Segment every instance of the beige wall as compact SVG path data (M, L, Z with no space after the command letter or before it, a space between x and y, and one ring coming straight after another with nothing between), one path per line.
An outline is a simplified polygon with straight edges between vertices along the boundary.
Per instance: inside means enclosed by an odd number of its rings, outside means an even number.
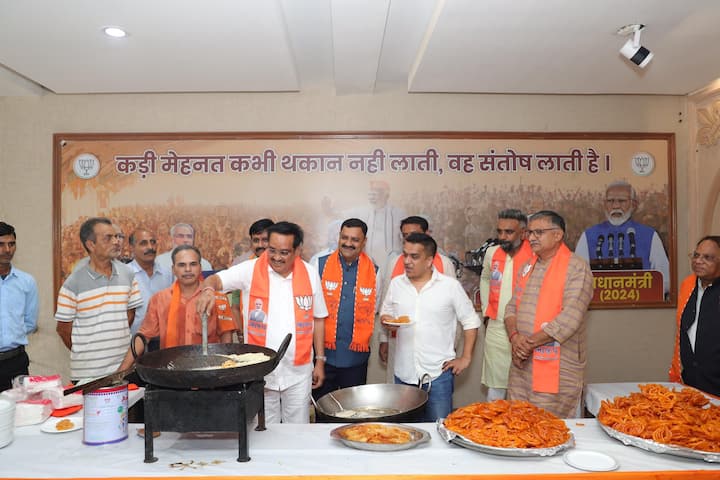
M189 94L185 95L91 95L0 98L0 218L16 226L19 236L15 264L36 276L41 293L40 329L31 339L31 369L36 373L67 372L67 353L54 332L52 268L52 134L58 132L274 131L410 130L523 131L594 131L675 132L677 145L677 244L681 259L688 250L688 215L688 124L684 121L687 105L685 97L642 96L565 96L400 94L394 95L346 96L293 94ZM589 316L589 349L588 382L628 381L660 381L665 379L671 354L674 332L674 312L670 309L593 311ZM480 399L480 355L478 350L473 368L460 379L455 404L462 405ZM385 376L376 363L371 368L371 381L379 381ZM688 273L687 262L680 260L678 267L680 278Z

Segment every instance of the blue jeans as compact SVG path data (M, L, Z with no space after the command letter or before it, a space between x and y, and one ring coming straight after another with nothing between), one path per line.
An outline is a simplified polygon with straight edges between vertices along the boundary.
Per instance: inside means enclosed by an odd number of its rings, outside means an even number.
M432 380L431 388L422 421L427 422L433 422L440 418L444 418L453 410L452 401L452 397L454 389L454 376L451 369L444 371L438 378ZM396 375L394 378L396 384L403 384L417 386L416 384L408 384L401 381ZM423 384L422 389L426 392L428 388L428 384Z

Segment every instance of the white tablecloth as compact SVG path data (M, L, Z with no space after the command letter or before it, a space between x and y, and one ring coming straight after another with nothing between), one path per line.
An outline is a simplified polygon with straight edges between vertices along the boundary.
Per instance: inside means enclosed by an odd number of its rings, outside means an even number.
M16 428L14 442L0 450L0 476L37 478L58 477L184 477L190 475L204 476L333 475L453 475L575 473L580 472L565 464L561 455L547 458L517 458L494 456L447 444L439 437L434 424L415 424L431 433L431 442L406 451L390 452L374 452L351 449L330 437L330 431L339 425L327 424L289 425L272 424L263 432L249 431L249 441L251 462L237 463L237 439L224 438L190 438L198 435L165 432L154 441L155 455L160 461L150 464L144 463L144 440L136 434L139 424L130 424L130 438L119 443L101 446L82 445L82 431L49 434L41 432L38 425ZM606 435L594 419L568 419L567 423L575 435L576 448L603 452L612 456L619 462L621 472L640 471L683 471L704 470L705 478L720 478L720 464L710 464L703 461L650 453L633 447L627 447ZM173 468L172 463L207 462L196 468ZM215 434L220 437L228 434Z

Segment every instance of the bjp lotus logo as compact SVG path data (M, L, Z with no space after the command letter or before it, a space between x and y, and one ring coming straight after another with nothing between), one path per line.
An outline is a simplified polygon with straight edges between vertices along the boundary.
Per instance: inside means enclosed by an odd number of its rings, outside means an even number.
M372 293L373 289L371 288L366 288L362 287L359 289L361 294L366 297L369 297Z
M326 290L330 291L331 292L337 289L339 285L339 282L335 282L327 280L325 280L325 284Z
M309 296L296 296L295 299L296 303L301 310L309 311L312 307L312 296L308 295Z

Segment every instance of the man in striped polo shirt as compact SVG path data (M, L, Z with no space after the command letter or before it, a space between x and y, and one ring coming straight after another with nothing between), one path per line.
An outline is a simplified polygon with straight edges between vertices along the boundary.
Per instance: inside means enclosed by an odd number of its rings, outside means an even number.
M84 222L80 230L80 239L90 258L89 263L71 274L64 283L59 292L55 317L57 324L57 332L71 353L71 380L81 382L114 373L120 365L130 344L130 326L134 317L134 310L142 304L142 297L133 272L127 268L119 268L112 258L117 258L121 240L115 231L111 222L108 218L94 217Z

